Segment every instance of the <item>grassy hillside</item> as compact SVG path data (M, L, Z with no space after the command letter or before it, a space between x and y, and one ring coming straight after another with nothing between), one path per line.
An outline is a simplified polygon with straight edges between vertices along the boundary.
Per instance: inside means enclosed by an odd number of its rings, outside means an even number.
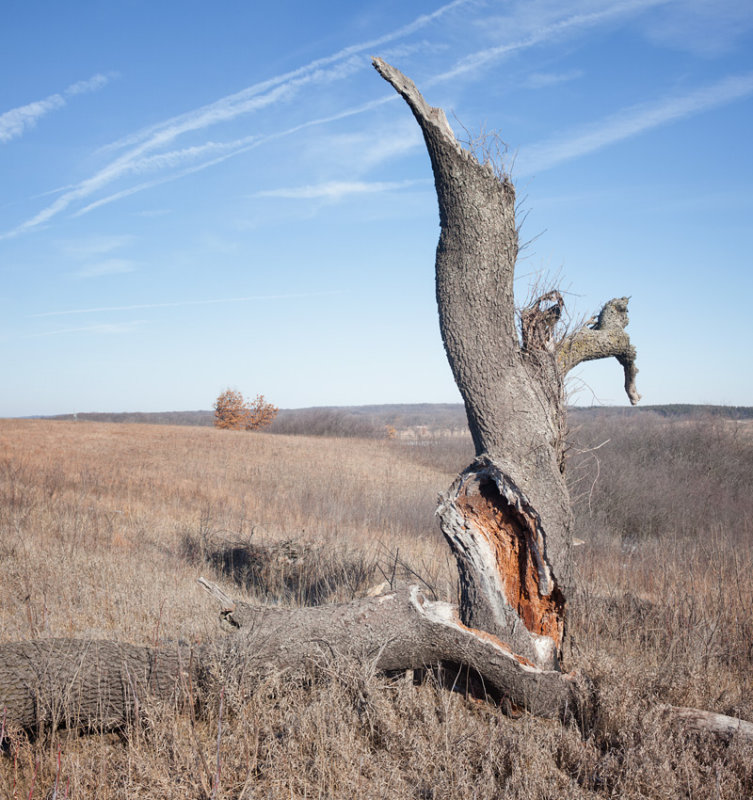
M0 797L49 798L56 781L74 798L346 798L651 797L736 798L753 796L753 747L702 741L668 726L657 709L657 701L695 706L753 719L753 491L753 439L748 421L672 419L646 414L591 416L574 424L569 465L577 519L579 592L571 604L567 669L581 669L593 677L603 710L589 738L559 724L530 718L509 719L498 709L438 688L429 680L419 687L373 674L369 667L338 658L314 665L306 678L274 675L250 697L226 696L221 726L216 697L206 698L202 715L183 707L153 705L140 710L144 723L131 731L81 737L61 731L32 741L6 725L1 734ZM217 633L217 609L195 582L202 573L232 594L285 603L346 600L383 581L421 580L439 597L452 599L456 592L455 572L433 517L436 497L471 457L470 441L462 437L413 441L236 433L198 427L29 420L0 420L0 636L3 640L63 636L115 638L146 645L172 638L199 640ZM286 557L260 568L221 557L232 546L283 544Z

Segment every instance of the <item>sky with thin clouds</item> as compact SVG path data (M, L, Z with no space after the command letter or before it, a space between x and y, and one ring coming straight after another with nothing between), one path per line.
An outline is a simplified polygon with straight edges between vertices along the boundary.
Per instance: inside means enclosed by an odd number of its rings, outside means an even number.
M378 55L411 76L430 103L444 108L459 139L494 130L508 146L504 158L517 186L523 248L515 282L521 303L534 283L558 282L574 319L591 316L611 297L628 295L643 403L753 404L753 362L747 302L753 288L753 5L735 0L462 0L406 3L280 0L275 3L122 0L54 3L12 1L3 6L0 40L0 343L3 352L0 417L81 412L207 409L226 386L265 396L281 407L459 401L439 335L432 277L439 219L429 159L408 107L370 66ZM579 405L627 403L617 362L582 365L570 381L571 400Z

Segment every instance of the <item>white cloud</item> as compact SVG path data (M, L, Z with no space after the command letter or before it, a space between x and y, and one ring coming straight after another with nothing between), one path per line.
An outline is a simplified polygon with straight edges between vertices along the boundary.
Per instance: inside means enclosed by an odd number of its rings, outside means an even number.
M63 253L74 258L85 259L103 255L133 243L135 237L131 235L96 235L74 240L65 240L57 243Z
M347 196L359 194L369 194L400 190L420 185L429 185L431 181L421 179L390 182L335 181L318 184L261 191L254 194L255 197L269 197L291 199L325 199L335 201L340 200Z
M266 143L293 135L303 130L353 116L398 99L398 95L392 94L337 113L326 117L309 120L279 132L260 137L251 136L228 144L238 147L234 149L224 147L221 143L210 143L209 152L213 147L222 154L196 165L168 175L138 184L106 196L86 205L74 213L73 217L79 217L103 206L150 188L170 182L200 171L239 155ZM407 141L397 142L393 140L382 143L374 142L363 148L361 159L365 166L371 166L390 155L394 155L412 147ZM18 235L25 230L24 225L0 236L0 240ZM187 152L200 151L202 147L194 148L186 148ZM416 128L415 141L420 144L420 135ZM141 161L149 163L149 158Z
M182 135L212 126L290 99L305 87L318 83L329 83L346 77L356 70L368 65L362 54L421 29L453 10L467 4L472 0L453 0L431 13L421 15L408 24L375 39L349 46L329 56L318 59L297 69L258 83L206 105L142 130L111 145L109 149L131 148L95 174L64 193L44 209L12 230L0 235L0 239L9 238L42 225L63 211L76 201L87 198L119 178L150 164L156 169L158 161L147 162L144 157L146 153L164 147ZM131 194L156 183L151 183L115 193L108 198L90 204L78 213L85 213L103 204ZM285 135L326 120L317 120L297 126L281 134ZM333 115L330 120L358 112L351 111L341 115ZM168 157L161 168L170 168ZM243 148L238 148L230 154L237 155ZM203 168L217 162L213 161L198 167Z
M677 0L625 0L610 5L605 9L601 3L595 6L591 3L585 3L585 10L580 10L584 4L575 3L576 12L571 14L571 8L563 9L561 3L535 3L514 8L514 15L498 21L486 20L484 24L491 28L500 27L507 39L504 43L472 53L458 61L454 67L432 78L426 85L447 81L468 73L474 73L513 53L533 47L564 35L568 35L616 20L621 17L638 14L648 9ZM510 41L510 30L519 37Z
M107 276L132 272L137 268L132 260L112 258L85 266L72 273L72 277L83 279L103 277Z
M193 146L132 160L127 169L128 172L139 173L177 168L187 161L194 161L209 155L219 155L245 148L262 138L254 135L231 141L223 142L210 141L201 145Z
M55 93L43 99L10 110L0 115L0 142L5 143L19 137L26 131L34 127L39 119L54 110L60 109L66 105L66 97L70 97L80 94L97 90L109 82L109 76L98 74L89 79L70 85L61 93Z
M378 125L358 132L346 133L327 133L327 135L307 137L302 146L302 159L310 164L316 174L322 174L336 178L345 176L349 179L358 179L375 167L387 161L424 148L420 129L411 118L403 115L394 122Z
M58 310L31 314L31 318L38 318L96 313L184 307L258 301L265 301L322 297L343 294L340 290L307 292L246 296L226 298L192 300L128 305Z
M138 216L146 218L157 218L165 216L171 214L173 210L169 209L161 208L163 209L154 209L142 210L134 213Z
M372 52L377 48L413 33L461 6L469 4L473 0L453 0L435 11L418 17L408 24L377 38L346 47L328 56L317 59L299 68L253 85L236 93L224 97L212 103L145 129L112 144L111 148L125 147L141 141L148 141L161 133L173 136L171 132L183 132L204 127L222 119L229 119L247 112L246 103L251 99L282 85L294 84L300 79L306 81L315 73L325 67L344 61L362 65L364 60L351 61L353 56Z
M548 141L521 148L516 163L516 172L521 175L528 175L543 171L560 163L577 158L652 129L735 101L753 93L753 72L727 78L684 95L664 99L660 101L632 106L569 135L564 135Z
M227 153L178 172L174 172L162 177L135 185L92 202L75 212L72 216L80 217L98 208L150 188L170 182L200 171L247 151L262 142L275 137L271 136L264 139L254 140L254 137L248 137L252 140L250 144L234 149ZM20 232L18 229L7 234L0 234L0 239L16 235Z
M97 74L87 80L78 82L71 85L64 91L67 96L73 96L98 90L103 87L113 78L118 77L118 73L110 73L107 75Z
M94 325L60 329L33 334L23 338L37 338L79 333L85 333L101 335L121 335L135 332L145 324L146 320L135 320L133 321L118 323L103 323Z
M753 5L743 0L685 0L681 3L668 6L657 17L652 19L645 29L647 38L655 44L708 57L716 57L735 49L739 40L753 29Z
M563 83L578 79L584 75L582 70L576 69L561 73L534 73L528 76L522 84L524 88L531 89L537 89L546 88Z
M194 146L164 150L181 136L289 101L304 91L341 80L368 65L363 54L415 32L473 0L454 0L404 26L375 39L350 46L291 71L252 85L243 90L140 131L113 144L107 149L123 151L97 172L63 192L46 207L13 229L0 235L0 239L12 237L43 225L72 205L79 205L75 215L79 216L141 191L207 168L273 140L292 135L310 127L324 124L362 113L399 98L393 93L327 116L302 122L278 133L227 141L210 141ZM517 0L509 5L511 13L496 20L487 17L483 24L497 37L506 36L502 43L473 53L458 61L452 68L422 82L425 87L464 74L473 75L507 55L599 26L610 25L656 7L677 4L679 0L620 0L605 5L603 0L570 0L564 4L556 0ZM350 177L358 175L377 163L420 144L415 130L410 136L390 142L376 140L362 152ZM576 78L578 72L531 75L530 84L541 87ZM162 173L152 180L120 187L102 196L111 184L146 172Z
M172 120L145 141L115 159L92 176L82 181L71 190L64 193L51 204L31 218L10 231L0 235L0 239L12 237L34 228L48 221L69 207L75 201L85 199L121 177L140 169L145 163L144 155L150 151L170 143L181 134L234 118L240 114L259 109L289 98L304 86L313 82L329 82L343 77L354 68L355 62L350 60L327 71L319 69L271 89L267 94L243 100L240 104L220 101L183 117L178 121ZM156 183L124 190L102 200L91 204L78 213L85 213L107 202L127 196ZM195 169L202 169L227 157L222 156ZM244 149L240 147L230 154L237 154ZM171 154L165 154L167 161L171 160ZM172 160L179 160L176 155ZM253 146L253 142L245 147Z
M53 94L44 99L11 110L0 115L0 142L6 143L20 136L27 130L34 127L38 119L53 110L61 108L67 104L61 94Z

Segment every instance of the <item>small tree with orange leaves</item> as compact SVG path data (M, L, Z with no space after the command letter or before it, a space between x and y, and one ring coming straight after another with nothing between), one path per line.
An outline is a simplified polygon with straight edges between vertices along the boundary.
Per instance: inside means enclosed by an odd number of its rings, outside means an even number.
M271 424L277 415L278 411L278 407L266 402L264 396L260 394L248 405L248 417L244 424L244 430L258 430Z
M214 426L223 429L240 429L244 427L245 422L249 415L249 409L242 394L237 390L227 389L219 395L214 404L215 415Z
M220 429L245 430L257 430L271 424L278 412L278 408L266 402L263 395L259 395L249 404L238 390L227 389L219 395L214 405L215 415L214 425Z

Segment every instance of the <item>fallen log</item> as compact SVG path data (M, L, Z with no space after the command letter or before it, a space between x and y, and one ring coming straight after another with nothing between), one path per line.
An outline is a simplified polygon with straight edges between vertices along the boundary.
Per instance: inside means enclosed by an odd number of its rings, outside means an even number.
M273 672L299 672L318 665L331 666L340 656L356 657L378 672L406 671L443 665L467 669L490 698L541 717L575 722L586 733L598 707L598 699L583 676L538 668L490 634L464 627L453 604L428 600L416 586L338 605L300 608L257 606L234 601L216 585L200 578L201 585L221 603L220 621L229 633L195 646L180 643L147 648L117 641L54 639L0 644L0 707L5 725L15 725L33 734L60 727L78 728L94 732L117 729L138 723L146 702L194 703L201 695L221 689L228 677L250 694L261 679ZM661 716L682 729L728 741L735 739L753 743L753 722L699 709L660 705Z
M687 707L679 707L668 705L660 706L663 716L684 730L702 734L709 734L726 741L730 741L734 738L748 742L753 742L753 723L737 718L714 712Z
M215 586L213 592L223 603L221 618L234 632L193 647L181 643L149 648L111 641L64 639L40 640L0 645L0 706L7 720L31 731L52 727L115 728L138 720L140 707L148 697L167 701L182 697L192 703L192 694L216 686L230 673L251 692L260 677L272 671L298 670L317 663L330 663L340 655L357 657L384 671L417 669L442 664L465 667L477 677L490 697L507 697L512 704L542 717L579 720L586 708L583 686L574 676L536 667L490 634L466 628L460 621L455 607L447 603L429 601L415 585L402 590L337 605L291 608L234 603Z

